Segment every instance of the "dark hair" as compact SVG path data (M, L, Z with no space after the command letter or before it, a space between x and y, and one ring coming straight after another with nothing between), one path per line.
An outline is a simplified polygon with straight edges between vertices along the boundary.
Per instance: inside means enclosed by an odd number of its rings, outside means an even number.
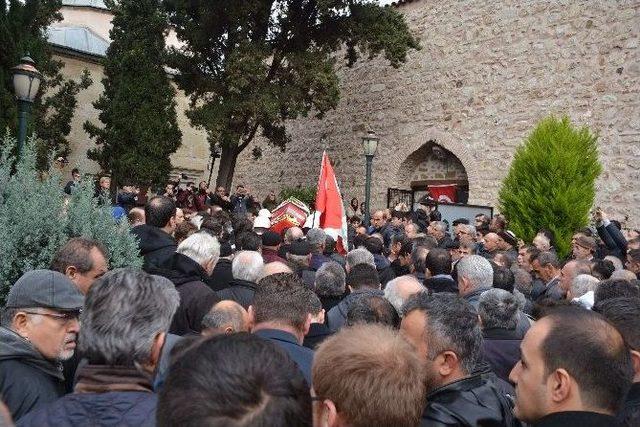
M163 196L157 196L150 199L145 206L145 212L146 224L152 226L160 228L165 227L172 217L176 216L176 207L175 203L171 198Z
M640 262L640 249L630 249L627 254L629 259L633 262Z
M513 294L515 283L515 277L513 273L510 269L496 265L492 262L493 272L493 287L505 290Z
M553 252L549 251L545 251L543 252L538 252L537 254L533 253L530 257L530 262L532 263L537 260L541 267L546 267L548 264L555 268L560 268L561 265L557 255Z
M469 220L466 218L457 218L452 222L452 226L456 226L462 224L468 225L469 224Z
M296 364L273 343L250 334L243 332L229 335L218 335L202 341L189 349L174 362L158 398L156 417L157 426L198 425L219 426L267 426L280 427L293 426L312 426L312 409L308 386Z
M302 329L308 314L313 314L313 308L311 302L313 292L307 287L302 282L296 275L289 273L277 273L263 278L260 283L255 292L254 299L252 304L256 323L272 321L278 321L286 323L297 329Z
M77 168L73 168L71 172L72 176L73 175L77 173L79 174L79 169Z
M236 251L246 250L244 251L259 251L262 245L262 241L259 235L252 231L245 231L236 236L235 241Z
M405 232L400 232L398 233L394 233L391 237L391 245L393 245L399 243L403 244L404 242L409 240L404 233Z
M593 307L593 310L603 315L609 322L613 324L622 335L625 341L632 350L640 351L640 298L619 297L605 300L600 302Z
M607 260L594 260L591 265L591 275L595 277L600 280L606 280L610 278L612 274L615 270L615 267L611 261Z
M469 374L475 370L480 355L483 338L476 311L469 303L457 295L450 293L436 293L429 295L425 292L421 292L410 297L403 307L404 318L416 309L425 313L426 323L425 336L429 344L429 352L428 357L432 359L442 352L448 350L452 351L456 354L465 373Z
M436 208L436 209L430 212L429 215L429 221L441 221L442 219L442 215L440 211Z
M68 267L73 266L81 273L86 273L94 268L93 261L90 255L91 249L96 248L107 260L107 249L102 243L96 240L84 237L77 237L69 240L57 251L50 265L50 269L61 273L65 274Z
M398 255L406 256L411 254L413 250L413 242L409 239L405 239L402 243Z
M239 213L234 213L231 218L232 227L236 235L237 235L245 231L253 231L253 223L247 218L245 214Z
M369 324L376 323L386 325L393 328L398 328L400 322L400 318L394 307L384 297L366 292L364 293L355 295L355 297L348 308L346 320L346 325L351 326L362 323Z
M426 257L429 251L427 247L420 245L414 244L411 254L412 262L416 272L421 273L426 273Z
M560 368L565 369L578 384L582 401L588 406L616 413L623 403L627 392L631 385L633 370L629 351L622 337L613 326L600 315L590 310L575 306L569 306L553 311L544 318L550 322L550 328L540 347L547 375Z
M193 234L198 232L198 228L189 221L184 221L177 225L174 232L174 237L178 245L184 240Z
M640 297L640 289L637 285L625 280L617 279L607 279L609 280L604 280L599 283L594 293L594 303L596 304L601 301L608 299L620 297Z
M438 243L436 239L434 237L430 236L425 236L421 237L417 237L413 239L414 243L414 245L419 246L425 247L427 250L433 249L438 247Z
M354 237L353 242L354 248L358 248L365 245L365 242L369 237L365 235L359 234Z
M405 213L401 211L396 210L392 210L391 213L391 218L405 219Z
M428 269L432 276L443 274L451 274L452 266L452 260L449 251L445 249L436 248L429 251L425 259L425 268Z
M325 241L324 255L330 255L334 253L336 248L336 243L335 239L331 236L327 234Z
M364 287L378 289L380 285L380 280L376 268L368 264L357 264L350 269L346 276L346 284L350 286L352 289L356 290Z
M368 237L364 242L364 247L370 252L375 255L377 254L378 255L382 254L383 248L384 250L384 245L383 243L379 238L375 237Z

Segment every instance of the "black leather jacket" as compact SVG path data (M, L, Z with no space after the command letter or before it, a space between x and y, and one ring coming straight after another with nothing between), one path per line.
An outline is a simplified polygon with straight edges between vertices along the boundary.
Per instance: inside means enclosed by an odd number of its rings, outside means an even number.
M521 427L520 422L512 415L512 405L508 398L501 393L490 378L479 373L446 385L435 390L427 396L427 405L423 414L421 426L426 427L459 426L471 427L482 426L492 426Z

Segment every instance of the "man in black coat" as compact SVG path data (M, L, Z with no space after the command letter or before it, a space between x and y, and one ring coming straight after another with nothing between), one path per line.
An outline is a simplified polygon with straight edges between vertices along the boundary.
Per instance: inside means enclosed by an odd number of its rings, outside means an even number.
M640 299L634 298L621 297L603 300L594 306L593 310L603 315L609 322L613 324L622 335L629 348L633 364L634 370L633 383L625 400L623 406L617 414L618 421L624 426L632 427L640 425Z
M332 333L337 331L346 324L347 316L349 309L359 296L365 294L370 294L384 297L384 293L380 289L380 281L376 268L369 264L357 264L350 268L345 280L350 292L341 302L329 310L327 314L327 324Z
M453 279L451 275L452 267L452 260L448 250L440 248L437 248L430 250L425 259L425 266L427 270L427 277L424 282L425 287L432 292L443 292L458 293L457 283Z
M519 305L514 295L506 290L494 288L487 291L480 296L478 312L480 317L483 335L482 354L485 361L489 363L494 373L504 381L509 381L509 375L514 366L520 359L520 344L523 336L517 329L519 309Z
M297 365L304 376L308 385L311 385L311 370L314 351L303 346L304 337L309 331L312 319L313 304L311 302L314 296L313 291L306 287L296 275L289 273L278 273L266 277L262 280L255 294L254 300L248 311L254 325L252 332L262 338L273 342L286 352Z
M482 425L509 426L520 426L519 422L513 416L508 398L498 389L493 376L476 373L482 345L482 337L477 315L471 305L458 296L450 293L438 293L431 295L419 293L409 298L404 307L404 317L401 324L401 330L406 338L413 344L426 365L427 403L422 418L422 426L447 426L452 425L469 427Z
M231 300L236 302L246 309L251 305L259 278L264 264L260 253L255 251L240 251L234 258L232 262L232 271L234 279L230 283L228 287L218 292L219 297L224 300Z
M201 320L207 314L214 304L220 301L218 295L208 287L205 281L212 271L219 257L219 245L216 238L204 232L194 234L183 241L175 254L161 265L150 269L150 273L166 277L174 284L180 295L180 304L173 318L169 332L176 335L199 334L202 330Z
M521 360L514 368L510 375L511 381L516 384L516 399L514 413L518 419L535 427L575 426L586 427L619 426L614 415L620 410L631 384L634 370L631 356L622 336L614 326L597 313L580 307L569 306L552 312L536 322L527 333L521 344L522 355Z
M144 257L144 263L143 268L146 272L153 266L157 266L166 262L175 252L177 248L176 242L172 236L176 226L176 206L173 200L164 196L158 196L149 200L145 206L145 212L146 224L136 226L130 232L139 239L140 254Z
M84 302L84 297L70 280L61 273L48 270L35 270L25 273L11 288L2 315L2 323L0 327L0 396L16 421L32 410L54 401L65 393L65 382L61 362L69 359L74 355L77 337L80 328L78 317Z
M445 249L450 246L453 241L447 232L447 225L442 221L432 221L427 228L427 234L435 238L438 244L438 247Z

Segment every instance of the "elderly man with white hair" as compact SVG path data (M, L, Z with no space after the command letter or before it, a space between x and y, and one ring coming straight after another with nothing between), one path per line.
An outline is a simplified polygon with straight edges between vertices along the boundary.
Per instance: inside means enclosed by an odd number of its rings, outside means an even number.
M253 251L240 251L234 258L232 262L232 273L234 278L231 282L229 287L218 292L221 299L235 301L246 309L251 305L256 290L257 282L260 278L263 271L264 262L259 252Z
M151 274L159 275L167 278L173 282L180 296L180 304L174 316L169 332L176 335L199 334L202 328L201 321L215 303L219 302L220 298L205 282L212 272L220 256L220 245L216 238L205 232L199 232L192 235L180 243L175 254L164 263L149 270Z
M402 316L402 305L413 295L420 292L425 292L428 290L413 275L404 275L391 280L387 284L384 290L384 296L396 310L399 315Z
M572 282L571 287L567 293L567 299L578 303L586 308L591 309L594 304L594 294L599 282L597 278L587 274L581 274L576 276Z
M478 308L480 295L492 288L493 282L493 268L487 259L478 255L470 255L461 259L456 265L459 295L473 306L477 310Z

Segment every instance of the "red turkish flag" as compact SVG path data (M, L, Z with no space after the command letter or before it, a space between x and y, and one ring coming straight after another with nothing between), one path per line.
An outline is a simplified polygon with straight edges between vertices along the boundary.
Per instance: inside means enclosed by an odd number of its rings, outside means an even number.
M323 155L316 199L316 210L320 215L319 227L336 240L336 249L339 254L347 254L347 221L340 191L334 171L327 154L323 151Z
M447 184L445 185L428 185L429 192L432 198L439 202L456 203L456 195L457 185L453 184Z

